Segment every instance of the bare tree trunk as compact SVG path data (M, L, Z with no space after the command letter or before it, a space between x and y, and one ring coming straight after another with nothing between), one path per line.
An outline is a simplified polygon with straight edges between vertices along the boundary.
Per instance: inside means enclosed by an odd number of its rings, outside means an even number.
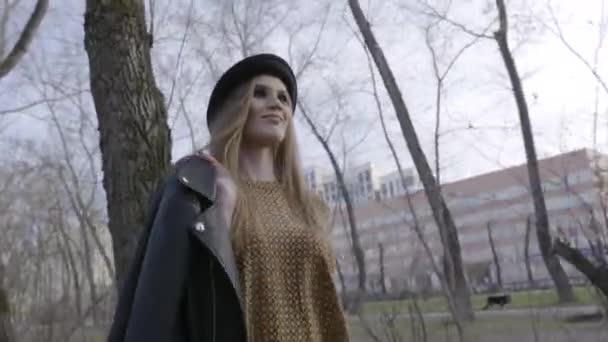
M340 285L341 291L342 303L345 308L348 309L347 292L344 276L339 262L336 259L336 268Z
M443 80L439 80L436 86L436 111L435 116L436 118L435 122L434 135L434 141L435 163L435 174L436 180L438 187L441 187L440 153L439 148L440 139L441 115L441 92L443 85Z
M64 210L58 200L54 207L51 215L53 222L51 223L59 234L58 239L62 254L65 255L66 263L66 268L73 281L74 291L74 297L76 308L76 312L79 317L82 315L82 293L78 271L76 260L72 246L70 235L66 231L66 227L67 223L64 217Z
M464 320L472 320L474 316L470 299L470 290L466 280L456 228L452 217L434 177L428 162L419 143L418 138L402 95L382 50L375 38L369 23L365 17L357 0L349 0L349 4L356 22L364 38L365 43L371 54L382 78L399 120L404 137L426 193L441 239L446 255L445 261L448 265L450 276L445 277L452 280L450 287L454 290L456 311Z
M532 217L528 216L526 220L525 244L524 249L524 256L528 282L529 282L533 287L535 283L531 266L530 259L530 254L529 250L530 242L530 238L532 223Z
M366 286L366 278L365 257L364 252L361 246L356 220L349 191L348 191L342 171L336 158L327 141L323 137L311 119L305 107L302 105L300 109L306 122L307 122L316 138L321 143L329 158L333 168L340 192L344 198L350 230L353 252L358 269L358 287L360 294L364 293Z
M146 31L144 0L114 0L102 1L88 0L86 4L85 21L85 45L89 60L91 90L98 116L104 177L103 182L107 197L110 232L113 240L114 261L117 286L121 287L136 244L136 236L141 230L145 217L145 207L156 183L170 168L171 139L167 119L167 113L161 92L156 85L152 69L150 53L152 38Z
M11 342L15 341L13 329L11 321L11 309L7 292L6 290L4 278L5 278L5 267L1 259L0 262L0 342Z
M590 249L591 247L592 254L598 264L602 266L607 264L606 256L606 252L602 237L600 224L597 220L592 208L589 208L589 217L590 215L589 228L594 232L595 236L594 241L589 241Z
M451 312L457 326L457 329L462 340L462 336L463 332L462 327L461 320L456 311L454 296L445 276L441 272L433 258L433 254L425 240L423 228L418 219L417 213L412 201L410 190L397 153L393 143L390 138L384 117L384 115L377 88L375 75L371 58L364 42L360 40L363 48L365 50L372 82L373 93L385 140L397 167L399 176L404 188L407 207L412 215L413 224L411 226L423 247L426 254L430 261L433 270L440 280L441 287L447 301L449 310ZM426 341L426 329L424 332L424 341ZM415 306L419 309L415 300Z
M498 44L502 58L508 72L518 110L527 160L529 180L533 198L536 219L537 237L542 256L548 271L555 285L560 303L571 302L575 299L567 276L556 256L551 253L551 237L548 216L538 168L538 164L528 110L520 77L518 72L508 44L508 28L507 15L504 0L496 0L499 13L500 27L494 34L495 39Z
M379 259L380 279L380 283L382 292L385 296L387 294L387 290L385 276L384 254L384 248L382 243L379 243L378 247L379 249Z
M72 285L72 281L74 285L74 296L73 294L75 308L75 312L78 317L82 316L82 311L81 294L80 287L76 265L71 248L63 233L62 232L58 238L58 245L60 249L65 269L68 277L64 290L68 294L67 296L69 299Z
M427 342L427 329L425 319L423 314L422 313L419 305L417 296L415 297L413 301L413 306L416 314L417 320L420 324L421 332L420 341L423 342Z
M81 260L82 267L83 267L88 284L89 294L89 303L95 303L98 296L97 293L97 287L95 281L93 266L93 257L88 236L84 227L80 226L78 228L82 245L83 246L84 256L83 260ZM96 323L97 315L95 309L93 312L93 319Z
M491 223L492 222L488 222L487 225L487 229L489 242L491 250L496 271L498 285L501 290L503 289L503 285L501 269L500 263L495 246L492 234Z

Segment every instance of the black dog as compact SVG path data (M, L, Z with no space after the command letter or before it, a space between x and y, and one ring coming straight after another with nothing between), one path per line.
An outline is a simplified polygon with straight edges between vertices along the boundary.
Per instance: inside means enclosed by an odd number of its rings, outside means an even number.
M482 310L486 310L491 307L496 305L501 307L502 308L511 302L511 296L506 294L504 295L492 295L487 297L487 299L486 304Z

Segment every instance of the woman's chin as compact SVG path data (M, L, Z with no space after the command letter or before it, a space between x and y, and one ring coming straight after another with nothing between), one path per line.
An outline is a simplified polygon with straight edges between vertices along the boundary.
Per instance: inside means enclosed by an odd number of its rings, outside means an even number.
M249 139L245 139L245 144L262 148L267 147L274 147L280 144L284 140L284 135L280 134L275 134L269 133L271 134L261 134L256 136Z

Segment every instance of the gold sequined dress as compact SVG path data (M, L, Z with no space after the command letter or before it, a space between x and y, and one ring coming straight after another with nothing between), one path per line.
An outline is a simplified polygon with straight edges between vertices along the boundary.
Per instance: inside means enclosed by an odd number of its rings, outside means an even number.
M337 342L348 341L348 333L343 312L341 308L332 276L335 266L333 255L327 236L318 229L314 229L306 224L301 214L290 208L283 186L279 182L257 181L246 180L244 184L244 193L255 210L256 224L246 228L247 239L241 250L234 248L239 270L241 286L243 290L248 328L249 341L262 342L289 342L293 341L320 342ZM327 207L319 200L319 205L323 206L324 216L329 219Z

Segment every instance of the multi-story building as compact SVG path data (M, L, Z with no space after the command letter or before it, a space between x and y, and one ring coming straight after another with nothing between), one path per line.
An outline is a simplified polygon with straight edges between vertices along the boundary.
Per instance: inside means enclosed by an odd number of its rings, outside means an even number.
M457 227L462 255L470 285L474 287L486 286L496 281L496 273L489 241L491 235L500 265L503 282L510 285L527 283L526 254L536 284L551 282L539 251L534 221L534 209L529 187L527 169L525 164L441 185L442 191ZM381 280L389 291L411 290L438 286L433 270L433 263L441 268L442 247L430 208L423 191L411 191L409 205L405 194L391 196L390 183L395 194L395 178L383 177L383 185L389 184L386 193L381 189L378 199L357 204L355 214L358 224L361 245L365 251L369 290L379 290ZM552 235L560 236L586 252L589 242L597 241L600 231L606 232L606 220L603 209L606 198L605 184L608 167L608 157L584 149L538 161ZM335 215L332 231L332 237L347 290L356 288L357 270L352 256L349 229L343 216ZM562 261L568 276L583 278L572 266Z
M304 170L303 175L305 182L309 189L315 192L319 193L322 189L323 180L326 178L324 171L320 168L316 167L311 167Z
M419 179L411 168L403 169L403 179L397 170L381 177L380 178L380 189L379 196L381 200L407 195L408 191L410 194L415 192L422 188Z
M353 203L357 205L368 201L375 200L379 196L378 191L380 187L380 180L373 165L369 162L352 168L348 168L344 173L344 181L350 195ZM320 168L309 168L304 171L304 177L308 187L319 194L328 204L333 205L339 203L342 197L336 177L334 172L321 170Z

